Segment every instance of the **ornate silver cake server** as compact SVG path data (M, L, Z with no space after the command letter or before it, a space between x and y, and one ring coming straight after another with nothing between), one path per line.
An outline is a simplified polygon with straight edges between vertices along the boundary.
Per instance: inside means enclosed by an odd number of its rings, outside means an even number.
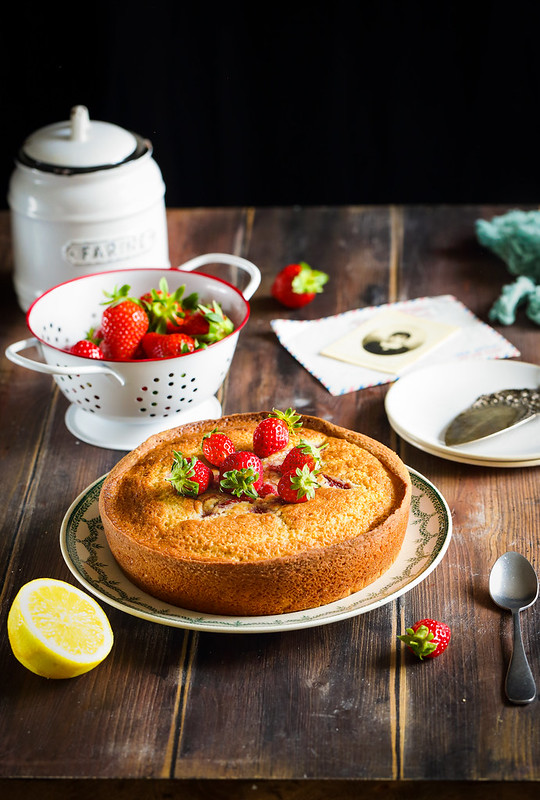
M530 420L540 413L540 390L528 388L521 389L508 389L481 396L468 408L456 416L447 427L444 436L445 446L454 446L472 442L502 433L507 430Z

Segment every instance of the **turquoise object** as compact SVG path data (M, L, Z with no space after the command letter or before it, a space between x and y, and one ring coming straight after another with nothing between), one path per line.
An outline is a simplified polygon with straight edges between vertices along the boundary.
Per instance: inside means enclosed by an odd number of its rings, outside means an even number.
M523 275L518 277L514 283L508 284L503 286L501 294L489 311L489 318L493 321L498 321L505 325L510 325L515 322L516 314L519 305L528 300L535 289L535 283L528 277Z
M536 286L533 292L529 295L528 300L528 304L527 308L526 313L529 319L535 323L540 324L540 286Z
M540 212L513 210L491 220L476 220L476 230L478 241L497 255L505 262L511 274L517 276L514 282L503 286L501 294L489 311L490 320L506 325L514 324L518 307L525 304L527 317L535 323L540 325Z

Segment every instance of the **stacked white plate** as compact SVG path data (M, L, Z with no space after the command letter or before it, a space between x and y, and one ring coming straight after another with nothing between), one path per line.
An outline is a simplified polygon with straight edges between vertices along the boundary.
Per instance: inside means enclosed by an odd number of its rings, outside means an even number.
M540 465L540 414L520 425L479 441L451 447L444 445L444 433L450 422L482 395L506 389L540 388L540 366L528 363L505 360L467 360L450 362L418 369L398 379L386 394L385 409L391 426L401 438L425 452L453 461L481 466L508 468L528 467Z

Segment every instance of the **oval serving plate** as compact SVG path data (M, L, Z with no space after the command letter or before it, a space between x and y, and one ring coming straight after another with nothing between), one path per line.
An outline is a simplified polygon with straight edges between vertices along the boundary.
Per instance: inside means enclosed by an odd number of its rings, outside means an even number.
M105 536L98 509L99 492L106 475L95 481L76 498L64 516L60 534L60 544L63 557L72 574L84 588L104 602L128 614L159 624L202 631L236 633L277 632L318 626L362 614L382 606L409 591L424 580L442 560L451 539L452 527L451 515L446 501L434 485L419 473L409 467L412 483L412 496L410 518L404 541L398 558L391 568L376 581L364 589L342 600L309 610L272 616L237 617L206 614L169 605L145 593L127 579L112 555Z

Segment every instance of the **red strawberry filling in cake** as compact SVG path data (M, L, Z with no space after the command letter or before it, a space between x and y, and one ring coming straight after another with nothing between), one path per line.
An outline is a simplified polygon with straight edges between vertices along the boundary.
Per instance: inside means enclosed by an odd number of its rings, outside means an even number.
M150 594L172 604L197 611L238 616L279 614L315 607L343 598L373 582L391 566L400 551L408 521L411 487L408 469L394 452L375 440L315 417L301 416L291 410L243 414L185 425L152 437L122 459L106 478L100 496L100 513L111 552L130 579Z

